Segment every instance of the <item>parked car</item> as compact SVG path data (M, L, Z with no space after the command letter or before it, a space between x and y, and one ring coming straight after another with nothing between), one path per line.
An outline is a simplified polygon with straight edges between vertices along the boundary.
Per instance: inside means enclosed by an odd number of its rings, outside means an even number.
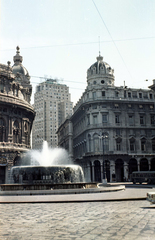
M151 204L155 204L155 192L149 192L148 191L146 200L148 200Z

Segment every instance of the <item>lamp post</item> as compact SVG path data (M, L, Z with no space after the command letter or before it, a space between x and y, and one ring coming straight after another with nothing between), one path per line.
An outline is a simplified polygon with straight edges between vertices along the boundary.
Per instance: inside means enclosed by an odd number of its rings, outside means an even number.
M104 139L108 138L108 133L104 132L103 131L102 135L96 134L98 135L101 140L102 138L102 143L103 157L103 177L102 182L106 184L107 183L106 168L106 164L104 156L104 151L105 153L104 148Z
M107 183L106 169L106 164L104 156L104 139L108 138L108 134L107 133L103 133L102 135L103 143L103 183Z

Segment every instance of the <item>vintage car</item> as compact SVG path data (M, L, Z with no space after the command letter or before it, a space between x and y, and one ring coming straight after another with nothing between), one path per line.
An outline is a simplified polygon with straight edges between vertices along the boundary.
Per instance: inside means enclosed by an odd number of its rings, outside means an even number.
M146 200L148 200L151 204L155 204L155 192L149 192L148 191Z

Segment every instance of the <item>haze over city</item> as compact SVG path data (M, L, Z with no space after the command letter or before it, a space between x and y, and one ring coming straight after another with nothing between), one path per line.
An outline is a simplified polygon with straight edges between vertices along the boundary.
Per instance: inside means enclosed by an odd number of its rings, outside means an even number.
M0 5L1 9L0 16L0 62L5 65L9 59L13 66L13 57L16 53L16 46L20 46L20 53L23 57L23 64L30 74L34 94L36 85L44 80L44 78L58 78L60 83L65 84L70 87L71 99L75 104L81 96L86 86L86 71L96 60L100 50L105 62L109 63L114 70L115 80L115 86L121 86L126 85L133 88L147 88L155 77L154 70L155 38L155 31L154 27L155 23L155 1L137 0L110 0L76 0L72 1L68 0L32 0L34 1L26 0L1 0Z

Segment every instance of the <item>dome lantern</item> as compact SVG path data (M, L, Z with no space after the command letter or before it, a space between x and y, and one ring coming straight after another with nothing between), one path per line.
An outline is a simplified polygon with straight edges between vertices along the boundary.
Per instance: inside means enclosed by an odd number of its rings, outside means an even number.
M27 70L22 64L23 58L20 54L20 50L19 52L20 49L18 45L16 48L17 52L16 50L16 54L13 58L14 62L13 68L12 66L13 72L14 74L18 74L16 73L23 74L25 76L29 77L29 74Z
M22 55L21 57L20 54L20 50L19 52L20 49L18 45L16 48L17 49L16 54L13 59L15 64L18 64L22 63L23 59Z

